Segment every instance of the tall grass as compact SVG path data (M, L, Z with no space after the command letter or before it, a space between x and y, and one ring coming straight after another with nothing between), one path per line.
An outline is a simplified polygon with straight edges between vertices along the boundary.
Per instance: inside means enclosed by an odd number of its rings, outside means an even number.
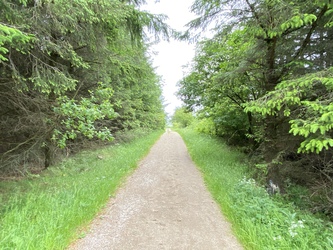
M27 180L11 182L0 182L0 213L0 249L4 250L54 249L65 249L71 241L78 236L79 228L87 224L103 206L128 174L136 168L138 162L147 152L162 132L158 131L129 143L110 147L95 151L86 151L64 161L60 164L51 168L40 175L36 175Z
M203 174L206 183L213 196L220 205L223 212L232 223L234 231L236 235L247 249L263 250L284 249L333 249L333 224L330 222L312 214L298 209L291 203L287 203L278 196L269 196L264 188L260 186L252 179L247 177L248 175L246 163L246 157L240 153L230 149L220 141L206 135L198 134L189 129L184 129L179 131L185 142L192 158Z

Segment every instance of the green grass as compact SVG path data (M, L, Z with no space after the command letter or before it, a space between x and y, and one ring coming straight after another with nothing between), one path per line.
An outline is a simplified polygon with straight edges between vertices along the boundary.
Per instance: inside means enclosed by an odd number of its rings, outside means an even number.
M185 142L192 158L203 174L207 186L213 196L220 205L223 212L233 225L234 233L242 243L246 249L264 250L297 249L333 249L333 224L330 222L308 212L300 210L291 203L288 203L278 196L271 197L267 193L264 188L259 185L252 179L246 177L250 175L247 171L246 158L243 154L229 148L220 141L209 136L196 133L189 129L184 129L179 131Z
M31 178L19 181L12 181L0 182L0 249L4 250L55 249L65 249L72 240L84 234L84 228L115 192L126 176L136 168L138 161L144 157L163 131L159 131L125 144L117 145L94 151L86 151L64 161L39 175L31 176ZM102 156L102 159L97 159L98 155Z

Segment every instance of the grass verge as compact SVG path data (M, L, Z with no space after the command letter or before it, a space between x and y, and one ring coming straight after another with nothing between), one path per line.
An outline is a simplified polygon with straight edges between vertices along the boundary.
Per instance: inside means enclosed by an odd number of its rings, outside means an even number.
M278 196L269 196L264 188L257 184L253 179L247 178L248 175L246 163L246 157L242 154L229 148L220 141L209 136L196 133L190 129L184 129L179 131L187 146L190 154L193 160L202 172L208 188L217 202L219 203L224 214L232 223L235 234L242 243L246 249L264 250L283 249L333 249L333 224L330 222L308 212L297 209L291 202L287 203Z
M94 151L86 151L66 160L42 173L25 180L0 182L0 249L5 250L55 249L65 249L71 241L78 237L79 228L88 224L114 193L126 176L136 168L138 161L144 157L163 131L159 131L125 144L117 145ZM83 231L80 236L85 236Z

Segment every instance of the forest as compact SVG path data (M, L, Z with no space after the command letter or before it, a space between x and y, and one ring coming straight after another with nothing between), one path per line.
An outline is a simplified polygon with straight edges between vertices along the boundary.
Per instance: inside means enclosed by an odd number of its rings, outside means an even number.
M307 1L261 0L195 0L191 9L198 17L189 23L187 32L181 38L196 42L201 32L213 26L213 36L197 42L195 58L187 68L189 72L179 83L178 95L186 105L177 110L173 119L176 124L183 127L191 124L198 131L224 138L230 144L236 146L251 156L254 177L269 188L273 187L286 195L292 186L304 187L308 192L306 196L311 210L333 216L333 70L333 53L332 49L333 35L333 2L326 0Z
M188 149L183 152L186 160L193 160L214 200L201 203L216 203L232 224L233 232L246 249L333 249L333 191L333 2L329 0L193 0L191 10L197 17L189 22L185 32L176 31L166 24L167 16L141 10L146 0L0 0L0 249L66 249L76 240L86 237L90 230L89 223L96 217L100 223L109 221L98 215L116 195L117 191L134 171L161 135L182 137ZM195 58L184 68L186 73L178 83L178 96L183 102L171 119L173 131L164 128L168 126L162 90L162 80L153 67L151 45L161 40L177 39L196 44ZM169 183L160 188L152 185L152 191L171 201L184 186L172 186L174 179L191 177L190 173L169 175ZM178 216L172 209L176 205L183 209L182 203L173 203L171 207L162 207L161 211ZM130 198L125 202L124 211L134 215ZM154 183L155 177L146 173L142 180L146 183ZM153 165L173 158L165 154L164 159L152 160ZM170 140L169 149L181 151ZM189 186L187 192L196 192L196 184ZM162 224L154 221L150 225L160 229ZM182 218L178 218L169 225L181 224ZM163 188L170 189L171 195L165 195ZM193 204L191 200L182 198L183 202ZM153 215L152 205L147 211ZM198 211L205 216L206 210ZM110 239L119 237L111 234Z
M323 213L333 218L333 52L333 3L329 0L304 1L264 0L195 0L190 10L198 16L188 24L188 30L182 34L175 33L165 22L166 16L153 14L140 10L143 0L72 0L0 0L0 177L24 175L42 170L57 162L86 148L105 145L132 134L164 128L166 124L160 77L155 73L150 57L149 46L153 42L173 36L196 44L196 56L187 67L187 74L180 80L178 95L185 105L174 112L173 123L184 127L191 125L198 131L222 138L231 145L250 155L253 175L260 182L268 187L274 186L284 195L295 185L305 188L310 192L306 194L311 211ZM209 38L200 38L201 32L212 28L213 35Z
M63 158L95 144L101 145L131 131L146 131L165 128L165 117L161 89L161 79L154 71L149 54L148 38L154 33L154 40L169 37L170 28L164 23L165 15L153 15L138 8L145 1L135 0L75 0L71 1L59 0L0 0L0 176L19 175L44 169Z

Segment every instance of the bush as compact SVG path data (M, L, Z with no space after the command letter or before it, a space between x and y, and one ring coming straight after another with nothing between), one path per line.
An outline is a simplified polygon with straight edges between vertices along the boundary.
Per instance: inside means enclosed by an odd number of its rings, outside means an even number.
M187 112L185 108L177 108L175 112L171 120L172 120L173 126L177 128L183 128L187 127L193 123L194 119L193 115L189 112Z

